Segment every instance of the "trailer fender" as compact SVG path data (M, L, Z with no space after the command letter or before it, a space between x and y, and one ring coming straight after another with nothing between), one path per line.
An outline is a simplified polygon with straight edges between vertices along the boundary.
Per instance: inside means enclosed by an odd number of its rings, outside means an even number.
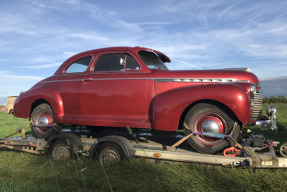
M54 135L53 135L48 138L47 142L48 146L52 145L55 141L60 139L67 140L70 145L71 145L72 149L72 150L76 155L79 151L83 150L83 145L81 139L77 135L69 133L62 133Z
M113 135L109 136L108 136L100 138L91 146L89 153L92 155L94 154L100 145L106 142L109 142L117 144L123 151L125 155L126 159L131 160L134 155L134 150L129 140L121 136Z

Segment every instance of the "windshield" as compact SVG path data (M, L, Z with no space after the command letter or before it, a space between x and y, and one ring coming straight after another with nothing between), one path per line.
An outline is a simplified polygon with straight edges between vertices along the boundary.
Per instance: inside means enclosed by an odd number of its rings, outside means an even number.
M139 51L139 54L141 58L149 69L155 69L168 70L168 69L164 64L157 54L153 52L149 51L145 51L141 50L143 51Z

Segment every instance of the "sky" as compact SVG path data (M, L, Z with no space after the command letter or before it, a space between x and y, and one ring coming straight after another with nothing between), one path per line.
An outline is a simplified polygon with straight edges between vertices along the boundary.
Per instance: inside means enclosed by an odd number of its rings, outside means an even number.
M67 59L74 54L88 50L106 47L121 46L142 46L158 50L169 56L173 62L167 65L172 70L214 69L248 67L260 79L266 92L265 96L287 95L287 1L247 0L230 1L222 0L136 0L104 0L12 0L8 1L0 0L0 104L5 103L7 96L16 95L28 89L43 78L53 75L57 68Z

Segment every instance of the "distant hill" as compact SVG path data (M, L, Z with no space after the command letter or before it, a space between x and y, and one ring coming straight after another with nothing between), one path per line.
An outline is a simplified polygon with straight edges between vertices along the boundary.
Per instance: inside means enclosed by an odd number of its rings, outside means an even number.
M265 79L260 80L262 88L263 94L264 97L279 96L287 96L287 76L283 77L281 77Z

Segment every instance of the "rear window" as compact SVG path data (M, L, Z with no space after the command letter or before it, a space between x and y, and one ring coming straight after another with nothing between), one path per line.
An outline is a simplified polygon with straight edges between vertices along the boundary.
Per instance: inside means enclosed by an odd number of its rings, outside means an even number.
M92 59L92 56L87 56L89 57L85 57L78 60L74 62L67 68L66 73L78 73L85 72L87 69Z

